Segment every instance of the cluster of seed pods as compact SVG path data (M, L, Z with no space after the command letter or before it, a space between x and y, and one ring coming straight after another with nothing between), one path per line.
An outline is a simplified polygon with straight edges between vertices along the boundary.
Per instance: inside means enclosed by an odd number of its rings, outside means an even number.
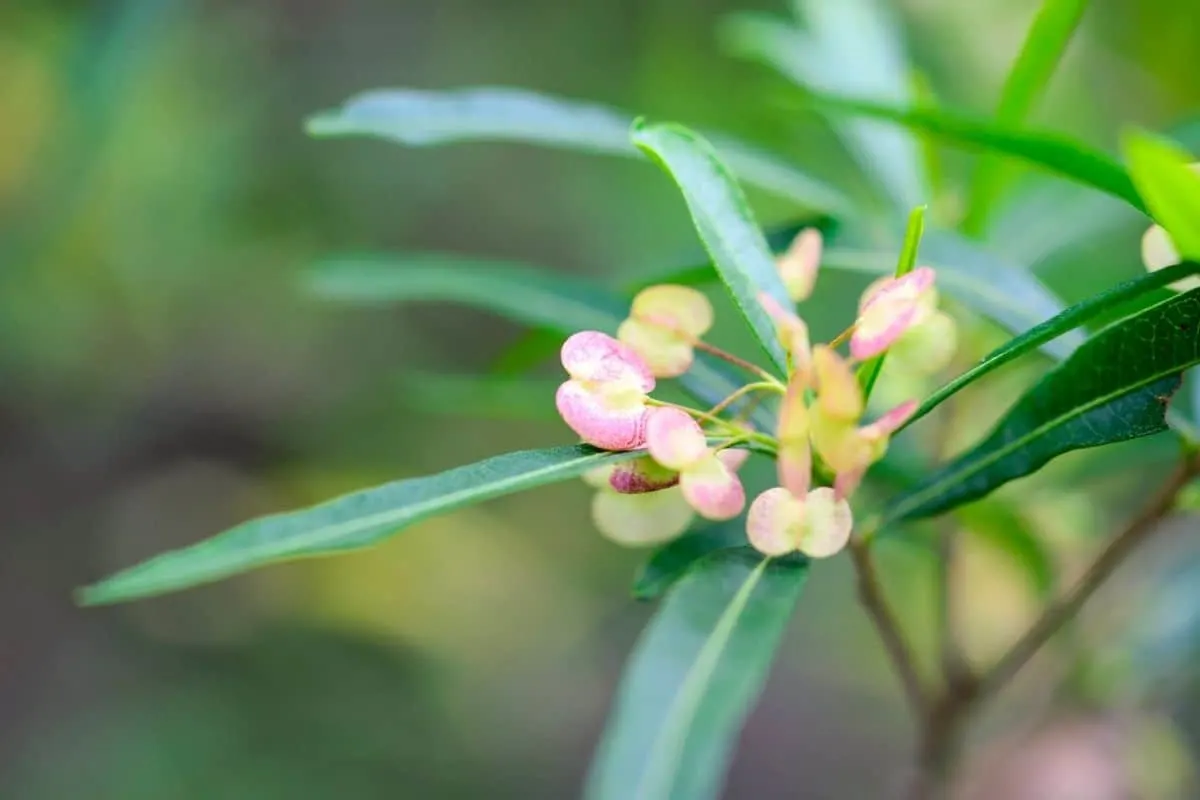
M630 546L658 544L681 535L697 517L729 521L746 511L747 497L737 471L749 456L748 444L759 443L776 454L778 483L750 502L745 524L749 543L764 554L778 556L798 551L814 558L831 556L846 546L854 524L849 500L872 464L884 456L889 438L916 410L916 400L904 402L864 425L866 402L855 366L886 352L906 370L928 374L944 369L954 352L956 333L954 319L938 309L933 269L922 266L902 276L878 279L861 295L856 321L831 344L811 344L807 325L796 312L764 294L759 300L774 323L789 360L785 381L751 365L756 377L712 409L694 409L651 398L657 379L679 377L692 366L698 347L722 355L702 339L714 323L714 311L705 294L684 285L657 285L639 292L615 338L599 331L582 331L566 339L560 357L570 378L559 388L556 400L560 416L587 444L613 451L645 450L638 458L589 473L584 479L597 488L592 515L602 534ZM813 293L823 244L816 229L805 229L776 263L791 300L801 304ZM759 392L779 394L776 431L758 431L732 412L733 401ZM814 459L833 475L832 486L814 486ZM833 344L848 340L848 354L842 355Z

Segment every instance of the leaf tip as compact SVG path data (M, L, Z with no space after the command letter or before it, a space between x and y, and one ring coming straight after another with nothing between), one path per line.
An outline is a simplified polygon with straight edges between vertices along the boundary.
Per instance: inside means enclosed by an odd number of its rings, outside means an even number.
M654 600L659 594L656 584L645 575L641 574L635 578L634 582L630 588L630 595L633 600L640 602L648 602Z
M304 130L307 135L314 138L326 138L344 132L340 120L340 112L333 110L328 110L315 113L304 120Z
M89 608L104 605L110 602L106 597L102 582L76 588L72 593L72 598L76 606L83 608Z

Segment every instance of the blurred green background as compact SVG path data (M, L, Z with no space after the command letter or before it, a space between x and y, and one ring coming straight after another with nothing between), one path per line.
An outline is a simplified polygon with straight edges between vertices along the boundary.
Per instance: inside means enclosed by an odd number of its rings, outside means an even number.
M201 798L566 797L575 796L623 662L651 608L628 600L628 582L641 556L609 545L591 529L583 485L555 486L421 524L380 549L328 561L298 563L179 595L106 610L73 607L72 588L162 550L194 541L251 515L307 504L353 488L441 469L510 449L565 443L570 432L551 419L466 420L414 409L405 377L414 370L481 371L521 336L518 328L477 312L442 305L366 310L326 306L302 296L296 273L315 257L348 250L438 250L504 257L615 283L694 257L697 245L672 184L646 164L496 144L410 150L380 142L307 140L302 118L375 86L519 85L727 131L781 148L811 172L861 194L866 184L823 125L777 104L780 80L762 67L721 56L714 30L723 14L743 8L785 13L784 0L391 0L4 0L0 10L0 798ZM1080 649L1036 670L979 728L979 769L1117 770L1135 791L1086 797L1186 797L1200 730L1189 594L1134 618L1151 589L1195 583L1185 537L1173 537L1105 597L1112 612L1075 632ZM857 607L846 566L837 560L816 570L763 700L748 724L730 777L729 797L875 798L902 780L911 731L894 681ZM1111 149L1125 124L1165 128L1200 112L1200 6L1190 0L1112 0L1092 7L1035 120ZM914 61L946 103L986 114L1037 5L1029 0L906 0L892 4ZM1043 480L1038 494L1001 493L1061 549L1070 576L1072 542L1094 542L1166 466L1161 445L1138 443ZM1033 592L1011 563L971 539L958 577L974 593L959 615L972 654L994 653L1032 614ZM1139 271L1137 219L1035 266L1067 301ZM919 641L931 652L930 563L917 549L886 549L890 588ZM847 305L858 286L831 279L824 290ZM762 201L764 221L785 221L788 208ZM1049 201L1032 223L1070 210ZM1011 218L1009 234L1018 241L1029 219ZM951 181L966 161L947 153Z

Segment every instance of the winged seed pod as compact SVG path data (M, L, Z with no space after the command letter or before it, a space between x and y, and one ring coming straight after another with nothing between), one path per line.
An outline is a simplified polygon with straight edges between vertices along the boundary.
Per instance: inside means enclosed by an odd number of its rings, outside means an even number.
M687 372L694 360L694 343L710 329L713 323L713 309L708 299L697 289L678 285L657 285L642 290L633 300L630 316L618 327L618 339L625 343L641 356L655 376L661 378L676 377Z
M630 450L643 446L649 409L646 404L647 395L657 384L646 363L629 347L608 335L597 331L584 331L568 337L561 350L561 362L571 378L559 387L556 397L556 405L563 420L587 443L609 450Z

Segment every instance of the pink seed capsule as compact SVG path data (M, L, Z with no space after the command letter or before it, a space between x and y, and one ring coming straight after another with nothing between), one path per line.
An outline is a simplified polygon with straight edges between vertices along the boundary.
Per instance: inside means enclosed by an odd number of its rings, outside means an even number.
M804 531L798 542L798 550L812 558L825 558L840 552L848 544L852 529L853 522L851 509L846 501L836 496L834 490L827 487L822 487L812 491L805 500L805 520Z
M655 388L656 382L649 368L637 353L627 345L608 335L597 331L584 331L573 334L565 341L560 351L561 363L574 380L598 383L617 383L647 393Z
M751 504L747 517L747 534L750 544L765 555L775 557L794 552L797 548L797 543L803 532L805 513L804 503L785 488L773 488L762 493Z
M658 325L666 330L692 338L700 338L712 327L714 316L712 305L704 294L697 289L680 285L664 284L645 288L635 296L631 306L630 318Z
M649 547L670 541L685 532L696 516L679 489L675 487L643 494L622 494L604 490L597 492L592 501L592 519L597 528L605 537L618 544L630 547Z
M607 393L579 380L569 380L560 386L556 395L556 405L560 415L567 424L584 441L602 449L624 451L644 446L649 408L644 405L644 396L637 393Z
M685 373L694 361L694 343L711 328L713 321L713 309L706 296L694 288L675 285L656 285L643 290L633 300L630 316L618 328L618 338L636 351L657 377L676 377Z
M679 473L663 466L650 457L646 456L615 465L606 482L616 492L626 494L638 494L658 491L679 484Z
M714 520L731 519L741 513L745 505L745 493L740 479L717 457L709 456L681 471L680 486L684 497L696 512L706 518Z
M659 463L667 467L681 471L708 455L709 451L705 436L699 424L687 413L677 408L660 407L651 410L646 427L646 445L652 457Z
M865 360L884 352L911 328L927 319L936 309L935 272L927 267L920 267L899 278L882 279L867 289L860 301L859 317L850 343L851 356L857 360Z

